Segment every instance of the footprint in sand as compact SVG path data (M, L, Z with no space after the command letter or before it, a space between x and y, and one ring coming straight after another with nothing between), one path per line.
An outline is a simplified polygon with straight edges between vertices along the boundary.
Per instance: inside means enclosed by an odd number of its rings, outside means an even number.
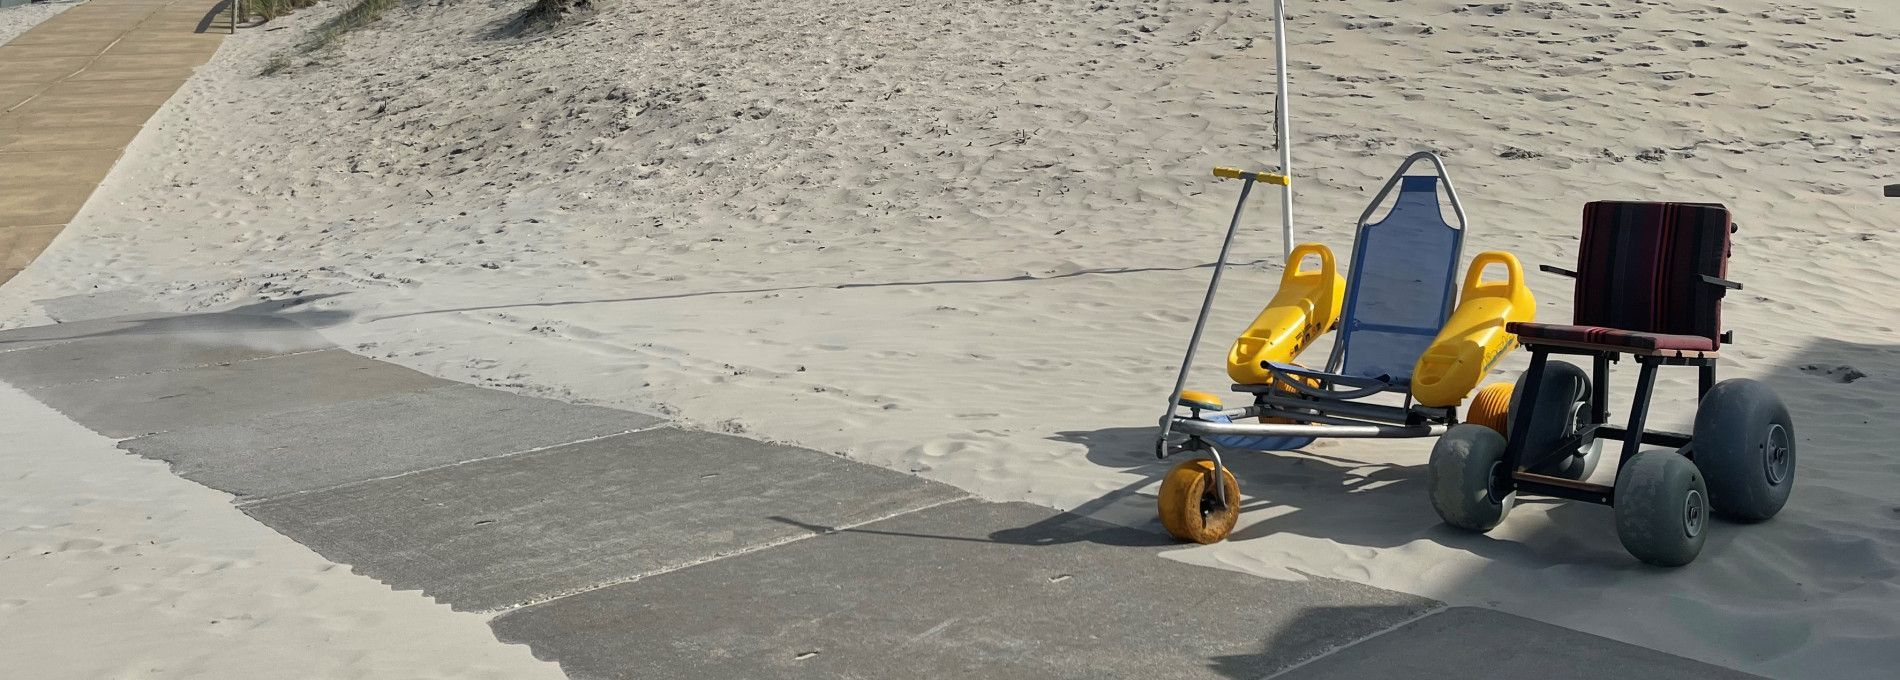
M1844 365L1836 366L1826 366L1810 364L1800 367L1801 371L1808 374L1824 376L1841 383L1851 383L1857 380L1867 377L1867 374L1853 367Z

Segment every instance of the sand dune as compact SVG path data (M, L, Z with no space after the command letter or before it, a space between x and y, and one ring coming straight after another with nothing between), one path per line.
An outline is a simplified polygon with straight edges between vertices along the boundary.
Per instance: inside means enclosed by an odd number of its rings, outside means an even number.
M336 7L288 17L289 30L242 36L162 111L60 241L0 294L0 318L24 323L38 299L97 291L138 290L154 305L184 311L318 293L354 319L322 330L345 346L450 378L661 413L701 427L812 446L954 484L998 500L1028 500L1133 524L1152 522L1152 485L1162 471L1145 450L1234 194L1206 168L1271 158L1271 48L1264 2L747 3L716 1L606 4L595 18L534 39L496 38L520 3L434 3L409 7L270 78L252 74ZM1882 0L1791 7L1769 2L1352 2L1292 2L1293 104L1301 236L1343 248L1370 192L1408 151L1429 147L1446 156L1474 222L1468 250L1509 249L1531 264L1571 262L1581 204L1602 197L1726 202L1740 221L1732 274L1749 288L1729 298L1726 375L1770 378L1795 410L1802 437L1801 485L1783 516L1756 528L1722 525L1697 564L1674 572L1643 568L1621 552L1603 507L1527 505L1490 538L1451 535L1435 521L1422 490L1425 442L1322 442L1302 457L1248 457L1235 464L1253 504L1233 542L1170 555L1276 578L1329 575L1507 611L1778 677L1884 677L1900 656L1888 641L1900 627L1900 532L1891 399L1900 385L1894 203L1878 196L1896 164L1900 20ZM1269 195L1254 212L1203 356L1217 352L1266 299L1280 247ZM1691 410L1692 375L1665 373L1656 426L1680 426ZM1533 280L1547 319L1568 315L1567 281ZM1222 386L1218 365L1206 363L1193 382Z

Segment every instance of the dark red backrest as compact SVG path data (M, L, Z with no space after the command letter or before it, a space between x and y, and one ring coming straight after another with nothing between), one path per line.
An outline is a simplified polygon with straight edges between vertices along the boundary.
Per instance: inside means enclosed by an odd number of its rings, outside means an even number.
M1721 205L1684 203L1600 201L1585 205L1575 295L1574 324L1653 333L1703 336L1718 340L1721 333L1720 302L1727 289L1701 280L1703 274L1725 279L1733 227L1729 211Z

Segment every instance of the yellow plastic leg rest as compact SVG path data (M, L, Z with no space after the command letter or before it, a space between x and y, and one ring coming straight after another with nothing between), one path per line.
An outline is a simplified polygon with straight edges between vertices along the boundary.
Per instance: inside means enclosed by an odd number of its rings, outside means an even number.
M1265 308L1231 346L1228 358L1228 375L1238 384L1259 385L1272 383L1271 375L1261 365L1262 360L1288 364L1316 338L1334 327L1342 309L1346 285L1343 277L1338 274L1333 252L1321 243L1305 243L1295 247L1290 255L1277 292ZM1317 260L1317 268L1307 269L1307 260Z
M1535 299L1525 282L1521 264L1512 254L1500 251L1487 251L1475 256L1467 270L1459 302L1451 317L1415 365L1411 394L1419 404L1436 408L1460 405L1497 361L1518 345L1515 336L1505 331L1506 323L1532 321L1535 311ZM1492 265L1503 265L1507 275L1503 281L1483 281L1483 275Z

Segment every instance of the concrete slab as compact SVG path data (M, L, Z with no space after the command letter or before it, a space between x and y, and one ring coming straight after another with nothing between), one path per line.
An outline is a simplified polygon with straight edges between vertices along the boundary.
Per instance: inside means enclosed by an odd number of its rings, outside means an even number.
M19 152L42 152L88 150L112 150L123 149L143 129L138 126L100 126L96 127L51 128L29 130L14 128L0 128L0 154ZM141 82L146 81L111 81L103 84Z
M71 342L95 342L122 336L137 342L155 344L188 340L204 344L289 347L289 351L300 351L328 346L309 328L343 321L348 316L342 313L284 311L280 307L272 306L249 311L242 309L223 312L175 315L161 314L123 314L83 321L0 331L0 353ZM78 299L61 299L58 304L83 310L86 303Z
M281 355L325 349L332 346L319 335L289 321L262 316L253 326L238 328L230 324L197 328L179 325L167 330L147 327L137 332L107 334L89 337L79 330L76 341L46 344L17 351L0 350L0 378L20 388L36 388L129 377L153 373L223 365ZM88 324L64 324L83 328Z
M154 305L151 299L154 295L133 289L113 289L87 294L63 296L33 301L45 314L59 324L71 324L75 322L127 317L150 312ZM269 320L276 317L262 317Z
M1154 533L1114 526L1025 504L966 501L768 550L726 559L509 612L491 622L503 641L530 644L538 657L557 660L571 677L594 678L844 678L980 677L985 678L1259 678L1430 610L1436 603L1416 597L1333 580L1277 581L1157 559L1156 554L1174 547Z
M721 435L661 429L258 502L244 507L247 513L331 559L400 589L417 589L460 610L495 610L813 534L810 528L773 519L781 515L821 524L860 523L963 496L949 487L818 452Z
M1592 680L1611 676L1623 680L1674 680L1682 678L1741 680L1759 677L1497 611L1460 606L1429 616L1282 675L1276 680L1358 680L1366 678L1405 678L1409 680Z
M318 489L631 431L659 424L658 418L629 412L569 404L462 385L441 388L275 414L228 425L171 432L123 442L121 447L138 455L171 463L177 475L249 499Z
M119 438L232 423L277 413L452 384L402 367L361 358L337 349L216 366L136 376L113 380L41 387L22 387L37 399L98 433Z

